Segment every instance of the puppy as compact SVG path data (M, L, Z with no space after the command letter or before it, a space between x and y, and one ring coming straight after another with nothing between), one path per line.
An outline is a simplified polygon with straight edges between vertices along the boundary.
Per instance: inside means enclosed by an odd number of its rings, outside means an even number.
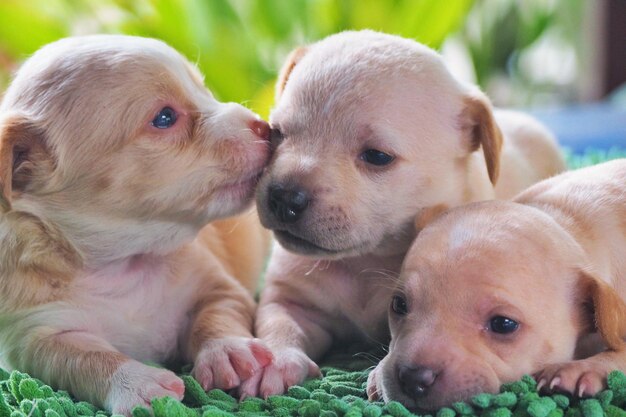
M293 52L283 67L277 87L277 103L271 114L272 139L276 152L257 189L257 205L263 226L272 229L281 247L274 248L257 317L257 334L273 349L276 360L243 386L245 394L266 396L283 392L287 387L319 372L315 362L335 343L346 344L358 340L386 343L388 339L386 308L403 258L415 234L413 220L418 214L423 225L443 210L472 201L510 197L532 183L560 172L565 166L552 136L538 122L521 113L498 111L494 113L486 97L474 87L463 85L453 78L436 52L411 40L369 31L340 33Z
M194 362L193 373L204 388L233 388L271 361L271 352L251 336L255 306L251 293L262 268L269 241L253 213L209 224L213 220L238 213L249 207L257 179L269 159L268 125L241 105L219 103L204 86L199 72L178 53L158 40L105 35L64 39L49 45L34 54L19 70L0 107L0 358L4 366L19 369L114 413L129 414L133 406L149 404L151 397L167 395L181 399L184 383L172 372L142 364L146 361L162 363Z
M389 316L392 338L389 353L370 375L368 389L369 397L400 401L411 408L433 410L482 391L497 392L502 383L516 380L524 374L535 374L539 387L549 392L565 392L582 397L593 395L605 387L607 374L615 368L626 372L626 303L626 158L564 174L537 184L522 193L512 202L481 202L452 210L422 230L408 253L403 267L402 282L391 303Z

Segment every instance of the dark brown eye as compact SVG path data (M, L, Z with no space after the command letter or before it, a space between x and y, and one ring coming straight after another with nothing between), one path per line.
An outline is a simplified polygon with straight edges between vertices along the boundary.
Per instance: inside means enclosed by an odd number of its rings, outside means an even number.
M390 164L394 160L393 156L381 151L374 149L368 149L361 154L360 158L367 163L372 165L379 166L384 166Z
M489 324L489 330L495 333L500 334L509 334L515 332L519 327L519 323L516 321L507 317L501 316L495 316L490 319Z
M280 145L284 139L284 136L282 132L277 128L271 128L270 131L270 142L273 147L276 147Z
M392 299L391 306L391 310L396 314L400 316L405 316L408 312L408 308L406 300L404 296L400 295L394 295Z

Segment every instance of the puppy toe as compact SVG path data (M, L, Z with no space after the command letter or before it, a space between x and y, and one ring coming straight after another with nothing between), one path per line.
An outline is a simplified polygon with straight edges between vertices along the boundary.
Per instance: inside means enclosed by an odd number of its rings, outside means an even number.
M270 396L282 394L285 392L285 385L281 374L278 369L270 365L264 369L263 376L260 386L259 390L260 396L266 399Z
M257 397L259 394L259 386L263 377L263 369L250 378L243 381L239 387L237 393L240 400L243 400L248 397Z
M213 372L215 388L218 388L224 390L229 390L237 387L240 385L241 381L239 377L228 359L219 363L214 364L213 368Z
M274 357L270 349L259 339L254 339L249 342L250 349L255 358L258 362L261 367L264 367L268 365L273 361Z
M606 388L606 378L596 372L589 371L582 374L578 381L578 383L576 395L580 397L590 397L595 395L601 391Z
M263 366L259 362L248 347L244 346L245 347L235 348L228 353L229 360L233 368L238 375L240 379L248 379L258 372Z
M185 390L185 386L183 381L173 373L167 373L159 377L157 381L162 388L170 393L169 395L177 399L182 400Z
M214 380L212 371L209 366L201 366L195 365L192 371L192 374L206 392L214 387Z

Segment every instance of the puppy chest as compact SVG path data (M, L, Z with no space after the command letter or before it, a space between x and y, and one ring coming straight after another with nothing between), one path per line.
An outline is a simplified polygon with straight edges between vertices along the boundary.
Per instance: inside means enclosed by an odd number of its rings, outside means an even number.
M84 321L90 330L98 334L122 352L136 359L161 362L178 354L179 335L186 331L189 322L188 313L192 307L194 290L192 283L182 279L172 280L162 268L146 271L107 275L94 275L85 278L81 284L78 304Z
M342 295L342 312L354 326L357 333L367 339L371 339L378 342L383 342L388 338L387 309L391 295L391 287L387 286L380 282L370 282L363 280L355 280L352 285L337 293Z

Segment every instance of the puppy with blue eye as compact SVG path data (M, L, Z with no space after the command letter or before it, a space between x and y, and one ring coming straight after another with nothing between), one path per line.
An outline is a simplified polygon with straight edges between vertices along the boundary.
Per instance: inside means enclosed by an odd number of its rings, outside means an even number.
M7 90L0 108L0 366L25 371L53 386L114 412L129 415L134 405L148 405L153 396L183 397L184 382L169 370L144 365L146 361L164 364L193 362L193 374L205 388L233 389L273 360L271 352L251 334L255 307L252 295L268 251L269 238L252 212L229 218L250 208L257 180L269 159L268 125L243 106L218 102L205 87L197 69L171 48L158 40L121 36L92 36L65 39L44 47L26 61Z
M534 374L540 389L549 392L562 392L581 397L593 396L605 387L607 375L613 370L626 371L626 168L626 158L563 174L536 184L520 194L511 202L489 202L475 203L451 210L422 230L409 251L403 265L401 281L389 308L389 320L392 336L388 354L369 376L368 391L371 399L397 400L413 409L431 411L481 392L498 392L501 384L519 379L525 374Z

